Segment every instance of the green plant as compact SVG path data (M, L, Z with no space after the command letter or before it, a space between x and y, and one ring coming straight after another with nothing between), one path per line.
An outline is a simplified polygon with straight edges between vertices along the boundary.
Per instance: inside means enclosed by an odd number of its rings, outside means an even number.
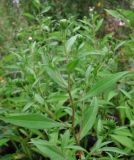
M133 108L134 86L133 88L134 73L128 69L129 63L125 64L127 69L123 69L119 66L120 54L125 47L126 50L132 49L133 38L130 40L115 39L112 33L103 36L98 38L98 34L103 23L101 16L96 13L92 12L89 18L85 17L81 20L77 20L73 17L56 21L51 17L44 17L44 13L34 16L30 14L24 14L27 18L31 20L29 27L17 31L18 47L11 50L11 54L4 56L0 63L0 117L1 121L0 142L1 147L0 152L2 156L0 158L4 160L9 159L32 159L30 160L39 159L41 160L49 158L52 160L74 160L79 159L87 160L98 159L102 160L117 159L126 159L133 158L134 132L133 126L134 122L133 115L134 113ZM5 153L6 148L11 152Z

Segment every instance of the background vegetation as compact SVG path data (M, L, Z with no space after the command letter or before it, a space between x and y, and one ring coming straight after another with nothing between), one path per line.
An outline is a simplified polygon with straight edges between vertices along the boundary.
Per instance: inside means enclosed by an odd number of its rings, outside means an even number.
M0 0L0 28L1 32L0 37L0 160L7 160L79 160L119 160L133 160L134 156L134 56L134 0L99 0L28 0L19 0Z

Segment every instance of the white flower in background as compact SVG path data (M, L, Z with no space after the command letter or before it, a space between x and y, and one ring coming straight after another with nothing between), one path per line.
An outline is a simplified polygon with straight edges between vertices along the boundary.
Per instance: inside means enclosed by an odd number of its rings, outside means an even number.
M28 40L31 41L32 39L31 35L30 37L29 35Z
M89 7L89 12L93 12L95 8L96 7Z
M20 1L21 0L13 0L13 4L17 6L18 7L19 7Z

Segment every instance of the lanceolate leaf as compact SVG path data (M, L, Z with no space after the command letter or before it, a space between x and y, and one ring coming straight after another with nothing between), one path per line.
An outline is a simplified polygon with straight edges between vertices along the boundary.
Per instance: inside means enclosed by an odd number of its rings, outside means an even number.
M120 153L118 154L123 154L127 155L128 154L124 151L116 147L104 147L100 149L100 151L111 152Z
M59 147L55 145L51 144L48 142L44 140L38 139L32 139L31 142L37 147L44 157L48 157L52 159L50 160L69 160L63 155L65 155Z
M86 149L85 149L80 146L71 145L64 148L69 149L70 149L78 151L82 151L87 152Z
M108 10L106 9L107 12L114 17L118 19L120 19L124 21L127 21L127 19L121 14L117 11L113 10Z
M134 151L134 141L131 140L133 139L128 138L128 137L120 135L111 135L112 138L124 146Z
M77 59L75 60L74 60L67 65L67 71L70 73L74 71L79 62L79 60Z
M67 87L67 83L66 82L63 78L58 70L54 68L47 66L46 65L45 69L50 78L60 86L60 87L65 88Z
M97 82L91 89L83 99L87 99L94 96L98 95L104 92L109 89L115 85L117 81L127 74L129 72L124 71L126 72L121 72L109 75L102 79Z
M81 139L88 134L89 131L93 126L96 119L96 117L98 110L98 105L97 100L98 99L94 98L91 104L91 106L86 107L86 108L83 113L82 118L82 122L80 135L80 139Z
M0 139L0 146L5 145L6 145L6 143L10 140L6 138L2 138L4 139Z
M57 127L59 127L64 126L62 124L55 121L51 119L46 117L46 116L38 114L34 114L30 113L29 114L25 114L19 113L21 114L10 114L3 117L0 117L0 119L6 122L7 123L11 123L11 124L19 126L28 128L33 129L47 129Z
M73 36L67 41L66 46L67 52L70 52L72 48L72 47L77 39L78 35L74 35L76 36Z

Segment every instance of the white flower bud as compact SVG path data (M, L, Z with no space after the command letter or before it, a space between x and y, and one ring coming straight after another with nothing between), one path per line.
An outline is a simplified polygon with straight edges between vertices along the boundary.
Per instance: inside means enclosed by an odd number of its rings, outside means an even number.
M32 39L31 35L29 38L28 36L28 40L31 41Z
M89 7L89 12L93 12L95 8L96 7Z
M67 26L67 19L61 19L60 22L62 28L66 28Z

